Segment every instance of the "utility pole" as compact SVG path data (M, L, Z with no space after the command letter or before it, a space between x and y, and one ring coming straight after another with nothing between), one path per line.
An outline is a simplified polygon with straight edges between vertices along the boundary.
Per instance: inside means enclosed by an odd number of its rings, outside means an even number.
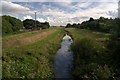
M35 27L37 27L36 22L36 13L38 12L35 12Z

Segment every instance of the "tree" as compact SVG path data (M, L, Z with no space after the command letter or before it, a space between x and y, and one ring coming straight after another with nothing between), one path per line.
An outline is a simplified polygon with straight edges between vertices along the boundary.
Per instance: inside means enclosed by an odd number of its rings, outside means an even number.
M66 28L72 27L71 26L71 24L69 22L66 26Z
M49 28L50 27L49 22L44 22L46 23L40 23L42 24L42 28L45 29Z
M2 18L2 34L8 33L12 33L13 32L12 27L12 25L4 18Z
M2 22L3 26L2 24L3 31L1 32L5 33L9 33L17 31L22 28L23 28L23 24L22 21L14 17L3 15L2 18Z
M91 23L91 21L95 21L94 20L91 16L89 20Z
M75 23L71 26L75 28L76 27L77 29L77 24Z
M26 29L30 29L32 27L30 26L35 26L35 20L29 19L27 19L23 21L23 24ZM37 24L38 24L38 23L37 22Z
M31 29L31 26L35 26L35 20L29 19L27 19L23 21L24 27L27 29ZM43 27L41 28L46 29L50 27L49 22L40 23L39 21L36 21L37 25L37 27Z
M50 27L49 22L47 22L43 23L47 26L48 29Z

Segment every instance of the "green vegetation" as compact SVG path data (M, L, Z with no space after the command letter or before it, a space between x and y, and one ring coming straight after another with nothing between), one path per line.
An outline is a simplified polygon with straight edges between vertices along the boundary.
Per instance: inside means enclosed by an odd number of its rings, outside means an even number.
M75 55L74 66L73 74L75 77L76 78L81 78L104 79L113 78L118 79L120 74L120 54L120 50L119 52L120 46L120 18L110 19L102 17L101 17L98 19L89 18L91 19L89 21L85 21L80 24L76 24L74 23L73 25L69 24L66 25L66 27L73 27L77 29L68 29L73 37L74 41L73 46L72 44L72 49ZM96 47L98 48L94 48L94 46ZM93 73L95 74L90 74ZM101 32L98 32L99 31ZM93 39L90 39L91 38ZM86 63L87 62L89 63ZM102 72L99 72L100 71Z
M102 32L96 33L98 32L82 29L82 30L80 29L70 28L65 29L71 34L73 39L74 39L74 43L72 44L71 48L74 54L74 61L73 65L74 65L72 72L73 75L75 79L86 79L84 78L91 79L106 79L113 78L113 72L109 64L110 60L109 49L107 49L107 43L106 45L109 36L107 35L109 34L101 33Z
M35 26L35 20L29 19L27 19L23 21L23 24L26 29L29 29L31 25L32 26ZM37 23L38 25L38 20Z
M35 20L29 19L27 19L23 21L24 27L27 29L32 29L33 27L34 25L35 27ZM38 21L36 21L37 27L42 27L40 28L46 29L50 27L50 26L48 22L42 23L41 23Z
M13 17L4 15L3 17L2 15L2 34L5 34L15 32L23 28L23 24L22 21Z
M111 32L112 36L111 34L109 42L108 47L110 51L111 57L111 63L110 63L115 70L115 74L116 72L115 76L120 77L119 74L120 76L120 62L119 64L120 60L120 50L119 52L120 48L120 18L117 19L116 18L114 22L111 23L115 24L113 26L115 27L113 27Z
M50 26L48 22L42 23L41 24L38 20L37 23L37 27L35 27L35 21L31 19L27 19L22 22L22 21L13 17L7 16L2 16L2 31L3 35L2 40L3 45L2 48L3 54L2 59L3 69L3 78L54 78L53 67L53 62L54 56L56 52L60 47L60 43L64 34L64 26L62 26L58 28L49 28ZM119 52L120 46L120 19L118 18L114 19L110 19L102 17L98 18L100 19L95 19L91 18L87 21L85 21L80 24L81 23L75 24L67 24L66 27L65 31L68 31L69 35L72 37L74 42L71 46L71 48L74 54L74 60L72 72L74 78L77 79L110 79L108 78L114 79L118 79L120 74L120 50ZM26 29L33 29L37 31L33 31L25 30L21 32L19 30L23 28L23 24ZM41 28L45 30L40 30ZM74 27L72 28L69 27Z
M4 36L2 40L4 40L1 42L5 45L2 46L3 48L12 47L26 45L40 40L44 38L48 35L52 33L53 32L55 32L55 29L51 29L53 28L49 29L35 31L31 31L19 34L14 35Z
M40 30L40 28L44 29L48 29L50 27L49 22L40 23L39 21L36 21L37 27L35 27L35 20L29 19L27 19L22 22L21 20L14 17L9 16L5 15L1 16L2 18L2 33L3 35L1 36L5 36L10 34L14 34L21 33L22 31L26 31L27 30L23 29L25 27L27 29ZM23 30L20 32L21 28Z
M54 29L42 30L40 33L39 31L27 32L25 33L8 36L4 37L6 38L9 37L9 39L14 38L14 40L17 36L18 35L29 37L33 37L33 35L38 35L38 34L43 35L42 37L41 37L42 39L28 44L16 46L14 47L10 46L6 48L3 48L3 58L2 56L3 64L3 68L2 70L3 74L3 78L54 78L53 68L53 64L54 56L56 52L60 47L60 43L64 34L64 30L62 29L52 28ZM47 36L45 32L49 33L47 32L49 31L52 33L48 34L47 33ZM34 37L36 40L37 38L36 36L36 38ZM26 37L21 38L23 39ZM46 37L44 37L43 36L45 36L46 35ZM34 33L31 35L30 34Z
M111 30L113 26L114 28L114 23L113 22L118 18L114 19L110 18L112 19L110 19L102 17L98 18L100 19L95 19L91 18L87 21L83 21L80 25L80 23L76 24L75 23L71 25L69 22L66 26L66 28L67 28L71 27L83 29L88 29L102 32L107 32L108 34Z

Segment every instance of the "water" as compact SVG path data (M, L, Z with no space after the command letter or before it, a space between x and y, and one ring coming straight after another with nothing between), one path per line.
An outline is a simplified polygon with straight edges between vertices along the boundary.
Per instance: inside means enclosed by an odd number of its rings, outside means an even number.
M73 41L72 41L71 37L66 34L67 35L63 37L63 40L61 44L61 47L57 52L54 59L54 64L55 74L55 78L72 78L72 76L70 72L71 68L72 68L73 54L71 50L70 51L70 46Z

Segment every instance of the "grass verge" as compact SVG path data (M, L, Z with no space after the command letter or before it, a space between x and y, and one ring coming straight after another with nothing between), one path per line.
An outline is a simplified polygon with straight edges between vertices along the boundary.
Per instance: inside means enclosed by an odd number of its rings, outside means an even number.
M56 29L56 31L50 34L46 37L41 40L38 41L31 44L19 46L17 47L11 47L10 49L10 47L3 50L3 54L2 59L3 63L2 63L3 65L3 69L2 67L3 71L2 70L3 74L3 78L54 78L53 67L54 56L56 52L60 47L60 43L64 34L64 31L61 29Z
M8 48L12 46L12 47L26 45L40 40L44 38L48 35L54 32L55 32L56 29L44 29L46 30L36 31L32 31L19 34L12 35L4 37L3 37L2 41L3 45L2 47L4 48Z

